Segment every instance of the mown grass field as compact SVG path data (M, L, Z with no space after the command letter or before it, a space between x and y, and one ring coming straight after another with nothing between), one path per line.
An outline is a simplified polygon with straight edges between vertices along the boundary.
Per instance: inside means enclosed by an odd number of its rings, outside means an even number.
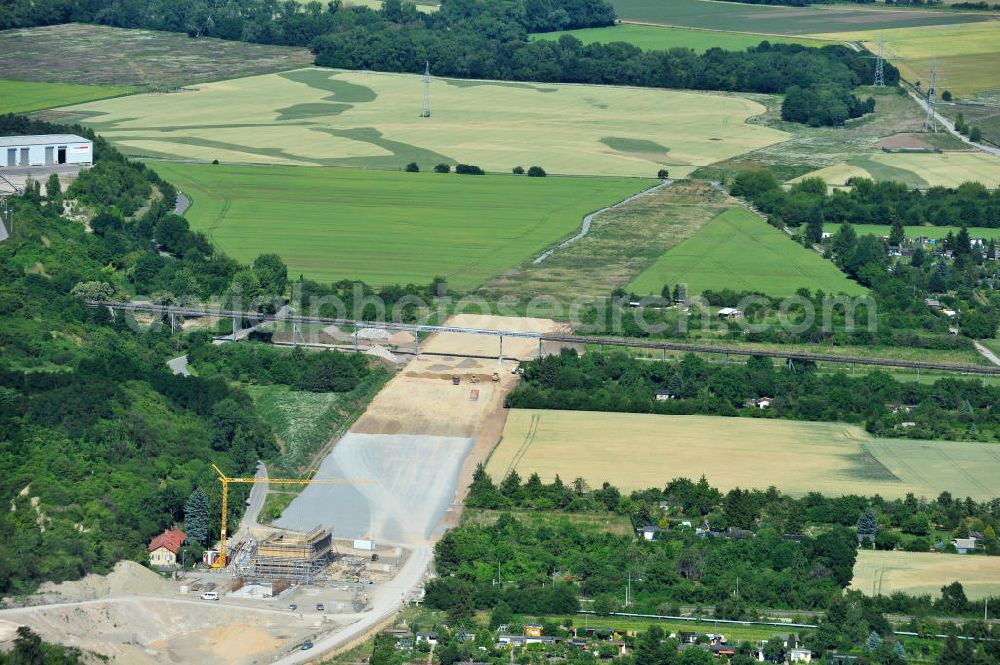
M23 113L112 97L126 94L130 89L122 87L83 85L7 80L0 79L0 114L13 113Z
M815 252L795 243L785 234L743 208L732 208L719 215L681 244L668 251L627 286L629 290L640 295L659 294L664 284L687 284L688 294L696 294L708 289L717 290L729 288L738 291L757 291L776 296L792 295L798 288L821 289L828 293L865 294L866 290L842 274L832 262L825 260Z
M941 587L956 581L961 582L968 597L973 600L1000 595L1000 557L916 552L859 550L851 587L869 595L880 592L884 597L898 591L913 595L929 594L935 597L940 597Z
M398 283L428 284L435 276L443 276L457 289L470 289L577 230L584 214L622 199L651 184L649 180L605 178L537 178L288 167L267 167L154 163L156 170L193 199L193 206L186 215L195 229L204 231L233 258L248 262L262 252L278 252L288 264L290 274L319 280L360 279L375 285Z
M904 227L907 237L923 236L928 238L939 239L945 238L949 232L958 233L960 227L912 226ZM869 235L888 236L891 229L890 225L868 224L854 224L853 227L858 235ZM1000 228L968 227L970 237L987 239L1000 238ZM835 233L839 231L840 225L827 222L824 226L824 232Z
M673 48L689 48L700 53L715 47L727 50L741 50L758 45L766 39L774 43L796 43L811 46L823 46L834 42L807 38L785 37L766 37L756 34L715 30L706 30L635 24L619 24L611 27L582 29L536 34L532 36L533 40L558 40L562 34L572 35L586 44L596 43L626 42L645 50L665 50Z
M607 481L625 491L663 486L675 477L699 478L703 473L711 484L724 490L738 486L764 488L772 485L792 495L803 495L811 491L832 495L852 493L902 498L907 492L935 498L943 489L982 500L996 496L1000 474L1000 445L872 438L860 427L839 423L820 423L762 419L513 409L509 414L502 438L488 462L487 471L498 481L514 468L523 478L535 471L548 483L557 475L567 481L582 476L592 487Z
M921 81L926 86L929 81L931 66L936 60L938 67L938 91L949 90L955 95L966 96L1000 89L1000 24L996 21L984 22L884 30L874 28L860 31L836 32L825 30L815 37L862 42L871 52L877 52L879 39L884 36L888 58L898 68L904 78L912 82Z
M865 29L876 30L899 27L924 26L984 21L992 17L989 12L967 13L914 10L889 10L815 6L807 8L753 5L722 2L714 0L612 0L618 18L633 21L687 27L767 34L796 35Z
M912 187L925 188L935 186L956 187L965 182L980 182L991 189L1000 186L1000 158L980 152L947 152L943 153L877 153L849 158L846 162L818 170L800 177L820 177L832 186L844 186L850 177L865 177L877 180L893 180L902 182Z
M559 85L437 79L431 85L432 118L420 118L423 90L421 76L306 69L287 73L231 80L199 86L196 92L166 95L141 95L69 108L129 154L202 160L400 169L413 160L427 171L440 162L476 164L491 172L510 173L513 166L541 165L548 173L653 177L662 166L680 178L699 166L786 139L785 132L746 123L746 119L766 110L761 104L736 95L601 86Z
M3 55L3 76L11 79L91 85L125 86L152 89L171 89L188 84L291 69L309 64L314 60L308 49L279 46L269 46L207 38L190 39L185 34L81 24L61 24L49 26L0 31L0 51Z

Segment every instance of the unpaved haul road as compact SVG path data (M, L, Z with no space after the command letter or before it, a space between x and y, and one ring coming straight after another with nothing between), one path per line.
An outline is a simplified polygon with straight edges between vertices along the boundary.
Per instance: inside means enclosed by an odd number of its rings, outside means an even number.
M316 661L324 653L335 649L363 637L383 622L389 619L402 608L408 596L423 585L424 578L432 559L432 548L430 544L424 544L414 548L406 562L393 579L373 590L371 601L372 609L364 614L360 620L314 640L314 650L293 652L275 661L282 665L289 665Z

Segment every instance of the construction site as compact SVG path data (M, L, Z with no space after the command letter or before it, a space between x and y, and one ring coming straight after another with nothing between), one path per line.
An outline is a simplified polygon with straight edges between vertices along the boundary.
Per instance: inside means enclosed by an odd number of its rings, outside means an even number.
M45 638L108 657L114 663L205 662L207 653L220 665L311 662L368 636L408 604L422 602L423 586L431 570L433 543L441 532L458 521L466 487L478 462L484 461L501 436L506 416L502 399L518 382L517 359L539 354L538 340L513 336L501 342L495 337L437 332L426 338L407 360L396 360L397 372L346 434L340 437L312 476L298 479L270 478L262 465L254 477L233 478L216 469L226 502L232 484L249 484L251 491L242 520L230 533L224 510L219 548L207 552L202 564L192 569L191 562L166 576L133 562L121 562L110 575L91 575L73 582L46 584L29 598L5 599L6 609L0 609L0 633L11 624L27 624ZM529 329L563 332L552 321L459 315L448 320L450 325L492 326L513 332ZM269 491L284 491L286 485L303 489L272 526L256 521ZM390 341L368 333L368 347L406 341L402 335Z

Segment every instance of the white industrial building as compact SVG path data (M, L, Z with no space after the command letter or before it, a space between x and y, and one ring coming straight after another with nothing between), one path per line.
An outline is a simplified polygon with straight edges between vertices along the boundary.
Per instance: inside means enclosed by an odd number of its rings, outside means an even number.
M93 163L93 142L77 135L61 134L48 135L14 136L0 137L0 167L17 168L66 164L71 165L88 166Z

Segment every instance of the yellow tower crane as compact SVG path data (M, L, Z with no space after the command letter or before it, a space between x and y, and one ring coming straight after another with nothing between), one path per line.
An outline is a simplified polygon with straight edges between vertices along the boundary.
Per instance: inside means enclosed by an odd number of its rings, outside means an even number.
M371 481L365 480L326 479L292 479L245 477L236 478L227 476L212 462L212 466L218 474L222 487L222 503L220 553L218 559L212 564L212 568L225 568L228 564L227 535L228 487L230 483L248 484L263 483L271 483L280 485L303 484L363 484Z

